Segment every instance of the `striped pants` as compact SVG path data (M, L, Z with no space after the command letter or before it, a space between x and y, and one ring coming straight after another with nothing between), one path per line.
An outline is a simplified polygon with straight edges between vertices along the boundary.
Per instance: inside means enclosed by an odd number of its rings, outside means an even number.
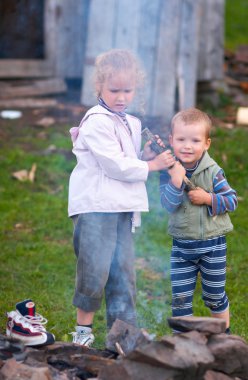
M225 311L229 306L228 298L225 291L226 275L226 239L224 235L206 240L187 240L173 239L173 244L171 256L171 273L172 295L172 316L188 316L193 315L192 303L198 274L199 272L201 276L202 294L202 298L206 306L210 309L212 313L220 313Z

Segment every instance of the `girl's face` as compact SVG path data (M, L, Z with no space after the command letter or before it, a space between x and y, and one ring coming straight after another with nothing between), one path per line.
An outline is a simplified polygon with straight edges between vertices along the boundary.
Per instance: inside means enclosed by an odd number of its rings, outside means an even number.
M122 72L106 80L102 85L100 89L100 96L110 109L116 112L123 112L132 101L134 97L135 93L135 83L131 75L125 72Z
M211 143L211 139L206 137L206 131L205 126L201 123L197 123L186 125L183 123L179 123L174 126L173 134L170 137L170 143L173 148L175 156L181 161L185 168L193 168L200 159L205 151L209 148Z

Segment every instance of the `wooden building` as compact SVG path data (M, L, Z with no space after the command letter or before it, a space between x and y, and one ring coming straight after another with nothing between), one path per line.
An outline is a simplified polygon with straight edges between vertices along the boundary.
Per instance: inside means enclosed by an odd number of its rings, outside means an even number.
M95 105L95 99L92 89L91 78L95 57L100 53L111 48L128 48L133 50L143 63L147 76L145 95L147 115L158 117L169 120L178 109L196 105L196 82L214 80L223 78L224 0L60 0L1 0L0 5L0 78L82 78L81 103L87 106Z

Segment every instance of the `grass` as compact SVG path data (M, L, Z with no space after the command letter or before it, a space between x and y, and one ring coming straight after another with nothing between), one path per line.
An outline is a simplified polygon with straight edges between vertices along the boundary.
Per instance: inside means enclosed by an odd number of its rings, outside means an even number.
M226 0L225 3L225 47L233 52L239 45L243 45L248 43L247 37L248 35L248 27L247 20L248 8L248 4L247 0Z
M37 305L37 311L49 318L48 329L56 335L56 340L70 341L69 332L74 330L75 320L75 310L71 303L74 286L75 259L72 247L72 223L67 217L67 197L69 176L75 162L70 155L71 145L68 135L68 125L46 129L45 137L40 138L40 131L36 127L28 126L16 129L14 122L10 121L0 130L2 138L1 143L0 163L1 168L0 201L1 223L0 229L1 247L0 298L0 332L5 333L6 312L13 309L16 302L28 298L33 299ZM169 261L171 242L166 232L167 217L165 211L160 208L157 173L149 177L148 188L151 209L150 213L143 214L143 224L135 236L137 259L137 304L139 325L158 337L170 333L166 320L170 313L170 302L171 296L169 274ZM247 239L246 235L248 186L247 129L239 127L232 130L215 129L211 153L216 160L222 163L229 181L237 190L241 198L239 206L232 218L236 230L228 236L228 256L227 289L231 302L232 324L233 332L248 339L247 286L246 280L247 266L246 253ZM96 346L103 347L105 335L105 311L103 303L101 311L97 313L95 321ZM29 170L34 162L38 165L34 183L18 181L11 177L11 172L23 169ZM198 286L194 304L196 315L209 315L200 298L200 290ZM47 149L51 145L57 146L55 152Z
M66 341L71 339L69 332L74 330L75 320L75 310L71 303L74 286L75 258L72 247L72 225L67 216L68 179L75 162L70 154L71 145L68 133L69 126L57 126L48 128L44 131L32 125L19 126L13 121L6 121L0 128L0 165L1 171L0 194L0 206L1 220L0 229L1 251L0 292L0 333L5 333L6 313L14 308L15 303L27 298L33 299L36 303L38 312L44 315L49 321L47 328L56 335L56 339ZM169 275L169 262L171 241L166 232L167 217L159 202L158 175L152 174L147 184L150 203L150 212L142 216L142 228L135 234L137 281L137 305L139 325L158 337L170 333L166 320L171 313L170 308L171 293ZM246 259L247 236L248 162L247 154L248 130L242 127L228 130L217 127L212 138L211 154L223 167L230 183L237 191L240 199L238 209L232 216L235 231L228 235L227 291L231 302L231 321L232 331L248 340L247 279L248 263ZM225 48L235 50L239 44L247 43L248 27L245 17L248 5L246 0L226 0L226 15ZM105 311L103 303L102 309L96 314L95 323L96 347L103 348L105 336ZM34 162L38 165L34 183L16 181L10 173L23 169L29 170ZM201 291L198 283L194 303L195 315L209 315L201 300ZM211 114L221 118L227 113L225 107L230 105L230 99L222 98L222 106L217 110L210 106L205 109ZM52 144L57 150L48 149Z

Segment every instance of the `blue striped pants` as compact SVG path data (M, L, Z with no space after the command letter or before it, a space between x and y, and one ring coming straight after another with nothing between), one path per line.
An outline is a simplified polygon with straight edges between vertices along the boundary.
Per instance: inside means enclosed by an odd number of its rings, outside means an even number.
M172 316L188 316L193 315L193 309L192 304L198 273L200 273L202 289L202 298L206 306L210 309L212 314L224 312L229 306L228 298L225 291L226 275L226 239L224 235L206 240L187 240L173 239L173 244L171 256L171 273L172 295Z

